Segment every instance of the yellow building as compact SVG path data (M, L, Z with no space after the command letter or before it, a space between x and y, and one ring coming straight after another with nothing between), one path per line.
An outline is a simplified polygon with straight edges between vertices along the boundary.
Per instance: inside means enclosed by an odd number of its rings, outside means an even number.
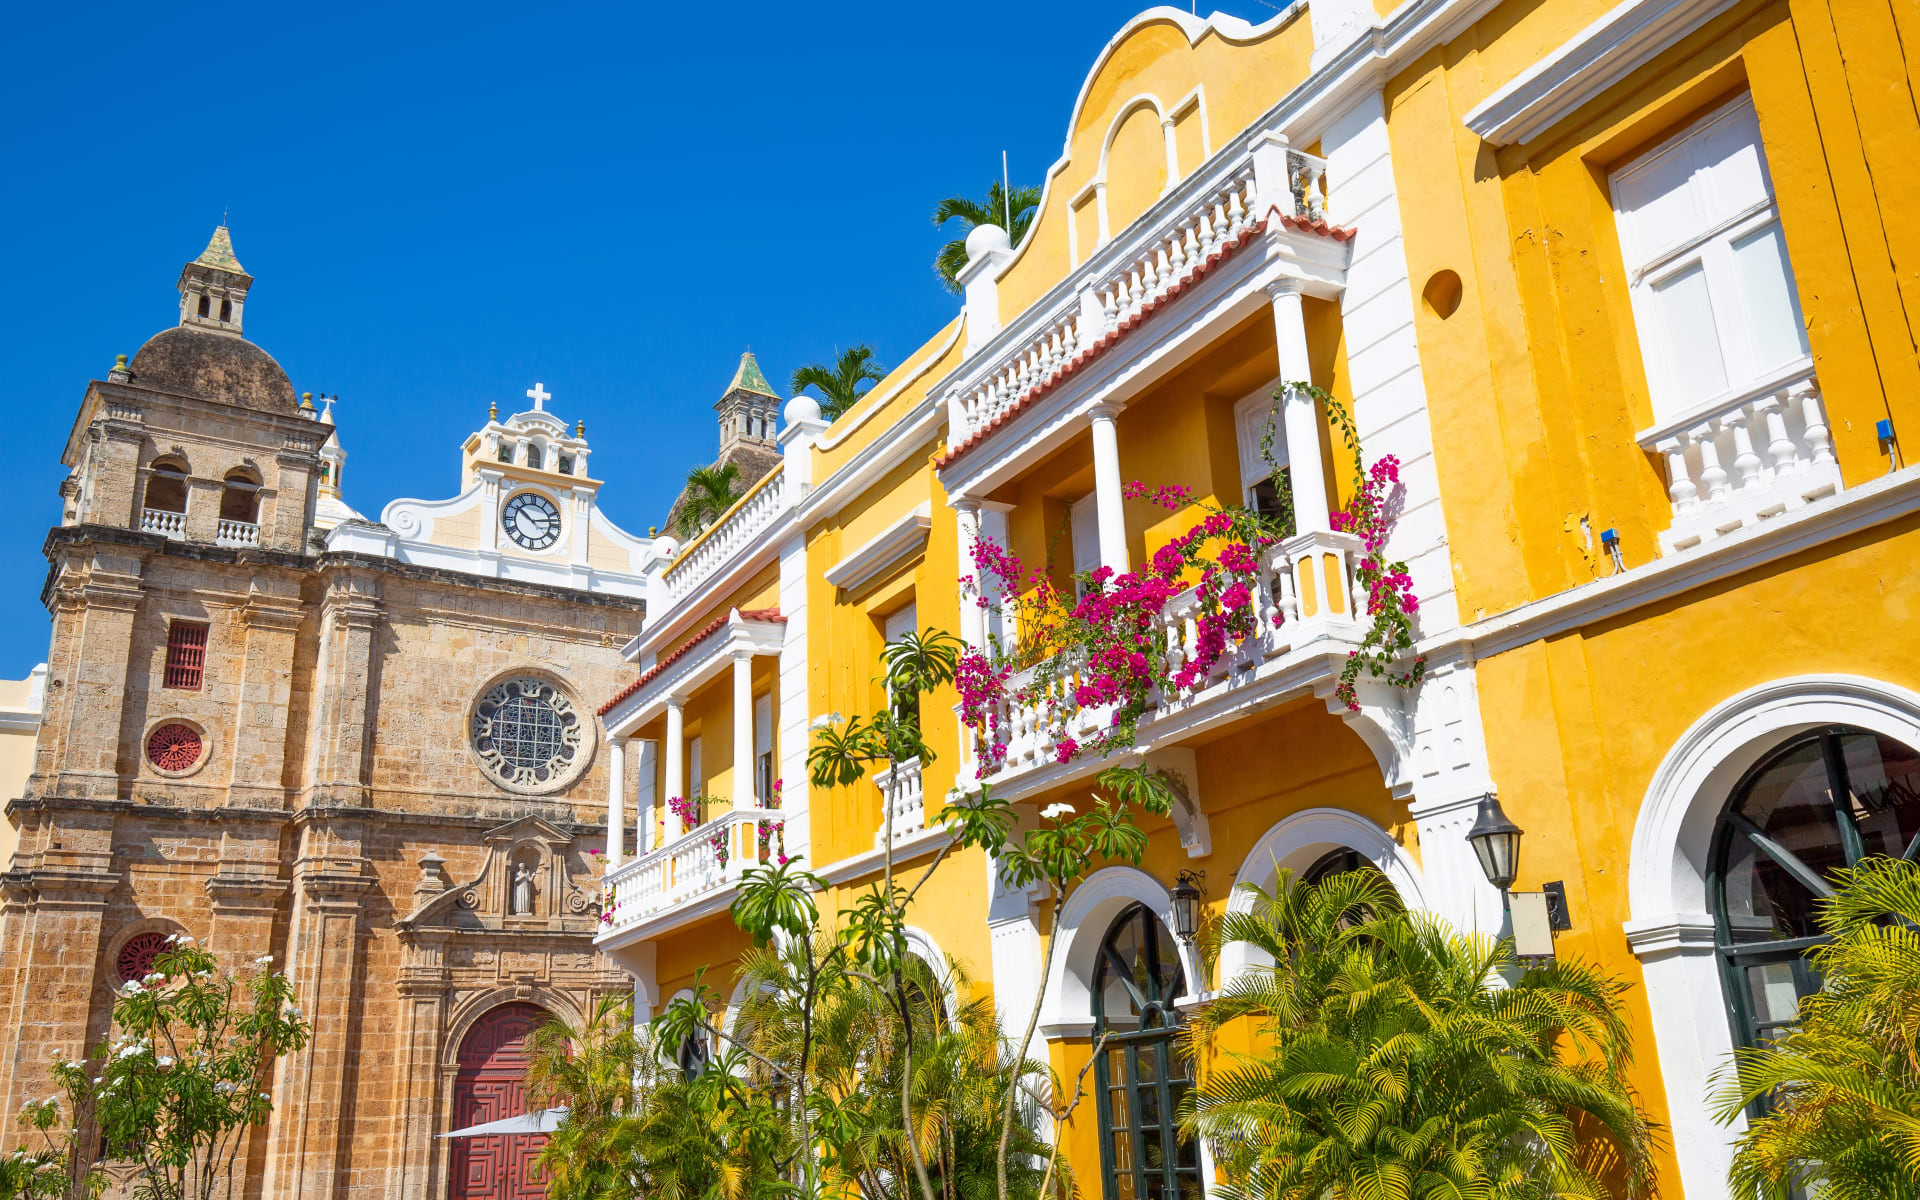
M44 705L47 673L46 663L36 666L24 679L0 681L0 794L9 797L18 796L32 771L34 750ZM0 821L0 862L10 869L14 850L18 840L18 830L13 820Z
M639 756L639 793L610 796L612 824L639 832L609 844L613 905L600 945L633 974L643 1013L740 948L725 909L766 828L830 882L826 911L875 877L885 805L901 861L942 846L941 796L983 782L1028 806L1083 795L1100 762L1059 751L1105 717L1058 699L1006 707L1004 759L981 751L941 698L922 705L937 763L824 793L804 781L809 723L880 707L879 648L909 624L955 630L975 645L1019 639L1000 597L961 595L975 537L991 537L1063 583L1079 570L1135 567L1183 525L1122 489L1183 483L1214 504L1290 498L1299 532L1261 559L1258 604L1276 614L1205 679L1141 721L1140 752L1186 784L1174 821L1153 822L1143 865L1103 867L1073 891L1052 928L1036 894L1007 891L978 859L947 865L912 912L918 951L965 961L1012 1014L1045 987L1042 1026L1055 1067L1077 1070L1103 1012L1103 944L1133 925L1168 956L1164 1004L1187 1008L1241 965L1229 955L1211 977L1165 926L1177 875L1203 869L1212 907L1245 903L1232 885L1368 860L1410 900L1469 930L1500 931L1505 912L1464 837L1489 793L1524 830L1516 891L1564 883L1569 924L1556 945L1635 982L1636 1084L1668 1134L1658 1164L1663 1195L1723 1196L1730 1132L1710 1119L1706 1080L1732 1049L1792 1015L1822 877L1862 855L1920 849L1920 676L1905 584L1920 583L1920 476L1906 466L1901 435L1919 432L1920 126L1903 46L1920 37L1912 6L1852 0L1310 0L1257 25L1154 8L1120 29L1088 72L1031 228L1017 247L990 226L969 236L963 309L857 407L829 426L805 397L786 405L782 466L651 578L646 630L626 649L641 677L602 712L615 752ZM1341 445L1307 379L1351 413L1368 461L1399 460L1388 557L1409 563L1425 677L1412 689L1363 681L1355 709L1334 699L1339 671L1369 623L1352 578L1361 547L1330 518L1352 493ZM1103 1107L1066 1136L1081 1181L1110 1199L1205 1183L1205 1154L1189 1146L1153 1175ZM665 802L696 790L720 798L690 831ZM1173 602L1168 636L1192 636ZM1106 1084L1135 1086L1118 1059Z

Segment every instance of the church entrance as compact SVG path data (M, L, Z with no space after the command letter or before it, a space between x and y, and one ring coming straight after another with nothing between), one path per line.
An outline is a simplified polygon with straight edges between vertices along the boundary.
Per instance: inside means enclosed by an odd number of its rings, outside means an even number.
M459 1049L451 1128L460 1129L527 1113L525 1082L529 1035L549 1018L547 1012L534 1005L513 1002L487 1011L468 1032ZM450 1171L452 1200L545 1200L546 1181L533 1175L532 1163L548 1139L541 1134L513 1134L454 1139Z

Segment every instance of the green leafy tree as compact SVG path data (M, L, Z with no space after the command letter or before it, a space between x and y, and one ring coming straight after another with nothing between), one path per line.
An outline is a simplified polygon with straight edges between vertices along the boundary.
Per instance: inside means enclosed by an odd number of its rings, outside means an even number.
M1836 875L1837 890L1821 902L1820 922L1833 939L1809 954L1823 989L1801 1001L1798 1025L1771 1043L1739 1052L1720 1080L1720 1119L1731 1123L1743 1112L1754 1113L1738 1142L1730 1180L1736 1194L1784 1200L1800 1190L1815 1200L1907 1200L1920 1196L1920 865L1892 858L1872 857Z
M1186 1036L1202 1075L1182 1120L1190 1132L1210 1139L1225 1182L1211 1191L1227 1200L1365 1197L1374 1200L1480 1196L1517 1200L1645 1194L1651 1183L1650 1127L1625 1079L1632 1049L1620 1002L1626 985L1576 961L1561 960L1519 971L1509 943L1457 935L1427 914L1409 914L1378 872L1350 871L1313 886L1297 883L1283 870L1273 894L1252 886L1252 911L1227 914L1217 929L1219 943L1241 943L1271 962L1237 976L1193 1018ZM1251 1022L1259 1049L1208 1062L1220 1031L1233 1022Z
M568 1113L541 1151L538 1162L548 1177L548 1200L595 1200L620 1186L619 1164L627 1155L608 1151L622 1135L626 1117L634 1110L640 1045L633 1029L631 1000L618 994L600 999L585 1025L578 1028L555 1016L530 1035L527 1086L529 1109L568 1108Z
M114 1034L97 1048L91 1061L56 1061L53 1073L75 1116L65 1124L64 1162L79 1191L89 1194L103 1183L89 1168L94 1155L79 1143L80 1115L90 1112L112 1156L132 1161L137 1171L133 1194L141 1200L207 1200L216 1194L234 1195L250 1131L267 1121L273 1109L268 1089L276 1059L304 1047L311 1031L294 1002L292 983L262 958L240 973L221 969L214 955L185 938L175 938L144 979L126 983L112 1007ZM48 1135L61 1124L57 1098L26 1104L22 1121Z
M870 345L860 344L843 351L837 351L833 365L811 363L797 368L790 378L791 389L796 395L810 388L819 395L822 418L831 422L852 408L877 383L885 377L888 370L874 359L874 350Z
M963 196L953 196L941 201L933 213L933 224L940 228L957 219L964 225L959 238L944 244L936 258L934 269L949 290L958 294L961 288L956 275L966 264L965 237L978 225L994 225L1007 229L1011 243L1018 246L1031 224L1042 195L1041 188L1026 186L1013 188L1010 195L997 179L990 185L984 200ZM1010 212L1011 228L1007 228Z
M680 509L675 518L676 529L684 537L692 537L708 527L731 507L741 494L738 465L730 462L715 466L695 468L688 473Z

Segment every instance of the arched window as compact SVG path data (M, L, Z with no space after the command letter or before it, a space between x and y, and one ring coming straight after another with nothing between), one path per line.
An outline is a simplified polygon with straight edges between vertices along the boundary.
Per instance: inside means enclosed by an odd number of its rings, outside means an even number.
M1197 1200L1203 1194L1197 1144L1179 1134L1178 1109L1192 1085L1192 1068L1175 1043L1182 1019L1173 1002L1186 991L1181 962L1169 930L1147 907L1134 903L1115 920L1102 942L1094 974L1092 998L1096 1035L1107 1035L1096 1069L1105 1200Z
M220 516L221 520L255 524L258 518L258 493L260 484L248 471L237 469L228 473L223 482Z
M1735 1041L1743 1046L1766 1042L1795 1021L1799 1000L1821 986L1806 953L1826 940L1817 921L1817 899L1831 894L1833 873L1873 854L1913 860L1920 851L1920 753L1901 743L1855 728L1835 727L1804 734L1771 753L1745 776L1717 821L1707 885Z
M543 465L543 456L541 446L536 443L528 443L526 465L530 468L541 469Z
M1358 870L1378 871L1377 866L1358 851L1349 847L1340 847L1324 854L1309 866L1301 875L1301 882L1308 884L1317 884L1332 876Z
M197 312L200 317L206 317L210 315L210 297L204 294L199 297Z
M177 513L185 513L187 496L187 476L185 464L171 459L164 459L153 463L147 484L143 506L149 510Z
M232 319L232 303L230 299L223 298L221 302L219 319L223 322L230 322Z

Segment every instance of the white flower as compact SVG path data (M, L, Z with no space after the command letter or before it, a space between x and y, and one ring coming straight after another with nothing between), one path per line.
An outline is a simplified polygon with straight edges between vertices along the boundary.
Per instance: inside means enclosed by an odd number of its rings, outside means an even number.
M139 981L145 986L152 986L158 983L164 983L167 977L163 974L158 972L150 972Z
M301 1010L297 1005L289 1004L285 1011L287 1017L292 1018L299 1018L301 1015Z
M122 994L129 997L136 996L142 993L143 990L139 981L129 980L125 982L122 990Z
M262 955L254 960L252 965L256 967L264 967L271 966L273 962L273 955Z
M161 1056L156 1059L156 1066L163 1069L172 1067L175 1063L175 1059L170 1056Z
M1071 815L1076 811L1072 805L1062 802L1058 802L1044 808L1040 814L1043 819L1054 820L1065 815Z

